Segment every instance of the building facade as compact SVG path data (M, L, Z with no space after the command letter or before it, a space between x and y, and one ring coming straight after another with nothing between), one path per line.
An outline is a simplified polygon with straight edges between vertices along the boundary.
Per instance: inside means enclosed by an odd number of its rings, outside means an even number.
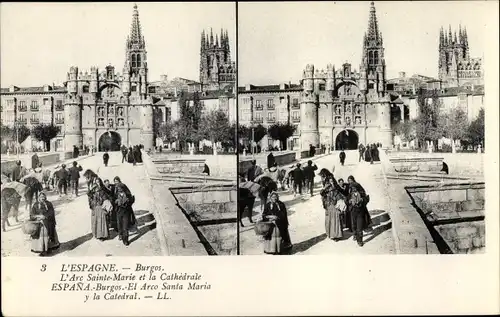
M122 74L116 72L115 67L110 65L103 70L93 67L88 71L81 70L77 67L70 68L63 86L47 85L40 87L31 87L21 88L13 86L0 91L1 103L1 123L12 127L16 121L30 128L41 123L58 125L62 131L51 142L51 150L60 151L70 151L75 146L92 146L99 150L116 150L122 145L143 144L146 149L156 145L154 121L165 122L179 119L179 94L184 91L187 100L193 99L194 93L198 92L198 97L205 106L206 110L221 109L226 112L231 122L236 122L236 106L234 89L236 68L230 57L229 41L227 31L221 33L221 40L206 37L206 42L202 42L202 56L215 67L207 68L202 63L199 74L204 74L208 71L208 79L203 84L189 79L177 78L169 80L164 75L159 82L149 82L146 46L139 19L139 11L134 4L130 33L126 41L125 61ZM27 147L35 146L36 142Z
M484 80L482 58L470 58L469 47L467 32L466 28L462 29L459 25L459 30L458 37L456 31L452 34L451 25L447 34L441 27L439 42L439 57L438 61L439 67L439 79L443 82L446 87L454 87L466 85L484 85Z

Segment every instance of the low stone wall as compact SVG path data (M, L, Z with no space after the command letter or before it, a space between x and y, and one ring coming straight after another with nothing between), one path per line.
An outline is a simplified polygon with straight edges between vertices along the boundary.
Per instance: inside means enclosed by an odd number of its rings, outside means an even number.
M237 248L236 234L237 226L237 189L235 184L233 185L217 185L203 186L177 187L171 188L171 191L186 215L187 218L199 236L201 241L205 245L208 254L215 255L227 255L236 254Z
M176 174L180 173L187 174L200 174L204 171L205 159L153 159L152 161L155 165L159 173L167 173Z
M296 160L297 152L280 152L282 153L273 154L278 165L279 166L287 165L295 162ZM241 157L240 155L240 160L238 166L238 173L245 173L251 166L252 157ZM267 154L262 156L258 155L255 159L258 165L262 167L267 167Z
M408 172L438 172L442 170L443 164L443 157L393 157L389 159L395 171L403 173Z
M484 182L470 182L468 183L455 183L432 186L421 186L407 187L406 189L424 220L428 225L432 233L438 235L435 240L441 241L441 252L446 253L474 253L483 252L485 245L484 224L485 192L485 186Z
M60 153L45 153L43 154L36 154L39 156L39 160L43 166L47 166L55 164L61 161ZM1 173L6 174L10 174L16 165L17 158L12 160L6 161L1 162ZM32 155L28 156L25 156L20 159L23 167L31 168L31 159Z

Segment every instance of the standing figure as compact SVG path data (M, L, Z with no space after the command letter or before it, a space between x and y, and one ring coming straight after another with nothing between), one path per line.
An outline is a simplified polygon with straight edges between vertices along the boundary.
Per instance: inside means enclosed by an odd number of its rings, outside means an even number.
M126 146L124 145L121 146L122 159L122 163L124 163L124 161L127 161L127 156L128 150Z
M67 189L69 173L66 169L66 165L62 163L61 169L60 169L56 172L57 180L57 184L59 195L59 196L66 195L67 195Z
M371 145L369 144L367 144L364 152L364 158L366 162L370 162L372 160L371 153Z
M321 194L325 211L325 230L328 238L338 241L343 238L342 224L341 219L341 213L345 211L346 207L344 200L345 198L335 187L333 184L333 178L329 177L326 181L326 186L322 189Z
M309 155L310 157L314 157L314 156L316 152L315 147L311 144L309 144Z
M114 229L117 233L118 229L117 225L116 208L115 185L110 183L110 181L106 179L103 183L109 194L111 199L110 202L112 203L112 207L111 211L107 214L108 218L108 223L109 227Z
M245 208L247 208L247 216L250 223L253 223L252 214L253 216L253 209L255 202L256 197L255 196L250 189L241 187L242 184L245 183L245 179L241 174L239 182L240 186L238 189L238 220L241 227L244 227L242 220L243 215L245 211Z
M273 154L271 153L269 153L267 157L267 168L270 169L270 168L275 166L276 162L276 160Z
M298 188L298 191L299 195L302 195L302 189L304 182L304 174L301 168L301 164L299 163L298 162L295 168L292 172L293 176L294 196L295 197Z
M117 190L118 186L120 186L127 196L129 204L128 205L129 210L128 215L129 215L128 230L135 231L137 230L137 223L136 219L135 214L133 211L132 205L133 205L135 201L135 197L131 192L129 188L123 183L122 183L120 178L117 175L114 179L115 189L115 200L117 196L118 198L118 194Z
M39 163L39 158L37 154L35 153L34 153L31 159L31 165L33 170L37 168L38 167L40 162Z
M30 213L30 220L38 222L39 228L35 233L31 235L31 251L40 254L40 256L44 256L52 250L57 249L60 245L56 229L55 211L52 203L47 200L45 193L39 193L38 200L33 206Z
M108 166L109 156L108 152L106 151L103 155L103 162L106 168Z
M250 181L254 181L256 177L257 177L264 173L263 172L262 168L256 164L256 160L252 160L251 164L253 165L248 169L247 174L247 180Z
M365 146L364 148L363 144L360 144L358 148L359 154L359 161L360 163L362 159L364 159Z
M359 189L355 186L350 187L349 204L353 221L354 228L354 238L357 242L359 246L363 247L363 237L364 217L362 207L362 203L363 201L361 195L358 190Z
M82 171L82 167L77 165L79 164L75 160L72 167L69 170L70 177L71 183L71 187L72 193L76 196L74 197L78 197L78 190L79 184L80 172Z
M346 154L343 149L342 149L339 155L340 162L343 167L344 165L346 157Z
M93 237L102 241L105 240L109 237L108 212L105 208L105 206L110 204L109 200L111 199L101 179L97 178L93 186L88 194L90 198L91 218L91 226ZM106 204L105 201L109 201Z
M264 237L264 253L269 254L281 254L292 248L292 245L288 228L289 225L286 207L284 203L280 201L277 193L273 192L270 196L270 201L265 206L262 217L263 221L271 221L274 225L269 234Z
M4 188L1 192L1 197L2 219L2 231L5 232L6 230L6 225L10 226L8 219L10 211L13 209L13 216L16 222L19 222L18 218L19 210L19 205L22 198L16 190L12 188Z
M16 165L13 170L12 172L12 176L11 180L13 181L20 182L20 180L22 176L22 169L21 162L19 159L16 163Z
M129 147L127 155L127 159L128 163L132 163L135 167L136 163L135 157L132 147Z
M318 168L310 159L307 163L307 165L303 170L304 180L305 178L306 190L310 192L310 196L313 196L315 172Z
M127 195L125 191L124 185L118 182L115 189L115 203L117 210L117 223L119 238L125 246L129 246L129 234L128 230L130 219L130 207L129 209L130 202Z

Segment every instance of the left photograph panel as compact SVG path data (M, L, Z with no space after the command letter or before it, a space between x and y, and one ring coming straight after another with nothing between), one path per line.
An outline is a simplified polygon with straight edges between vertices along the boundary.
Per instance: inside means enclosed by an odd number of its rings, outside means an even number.
M2 223L1 246L2 256L38 257L79 256L180 256L237 255L237 227L236 82L236 3L196 3L1 3L1 201Z

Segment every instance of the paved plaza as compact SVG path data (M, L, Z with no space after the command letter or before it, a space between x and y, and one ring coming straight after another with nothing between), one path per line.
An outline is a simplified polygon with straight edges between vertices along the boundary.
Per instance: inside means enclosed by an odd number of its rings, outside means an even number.
M56 193L51 191L47 192L48 198L54 205L56 214L57 230L61 245L60 249L54 252L52 256L149 256L162 255L156 231L156 225L154 217L151 211L152 205L144 165L133 166L127 163L121 163L121 152L111 152L108 167L104 166L102 162L102 153L80 160L79 163L84 169L93 169L103 180L108 179L112 182L115 176L119 176L137 198L133 206L138 222L138 231L130 236L131 245L125 246L119 241L115 231L111 231L111 239L104 241L100 241L92 237L91 228L91 212L88 205L88 199L86 194L87 188L84 177L80 178L80 195L76 198L72 197L68 191L68 195L60 198ZM2 256L38 256L30 252L30 238L22 232L20 225L7 228L7 232L2 232L1 246ZM20 222L27 218L24 202L23 201L20 207ZM9 218L9 222L14 223L14 219Z
M394 241L392 234L391 223L387 215L388 196L385 190L382 168L382 164L378 163L371 165L367 162L358 162L358 151L346 151L347 156L345 166L339 164L338 152L313 160L318 167L317 175L321 168L326 168L331 171L335 165L335 177L347 180L348 175L353 175L358 182L362 185L370 196L370 201L368 208L374 222L374 232L364 234L365 245L360 248L346 231L344 240L336 242L327 238L325 232L325 212L322 206L320 193L321 187L320 177L316 175L315 182L314 194L311 198L307 195L294 197L290 191L280 191L280 198L286 205L289 217L289 229L293 245L292 254L316 255L335 254L390 254L395 252ZM240 250L243 255L258 255L263 254L263 247L261 238L255 234L253 225L249 226L248 220L244 217L244 227L240 229ZM257 201L254 211L253 221L260 218L260 206Z

